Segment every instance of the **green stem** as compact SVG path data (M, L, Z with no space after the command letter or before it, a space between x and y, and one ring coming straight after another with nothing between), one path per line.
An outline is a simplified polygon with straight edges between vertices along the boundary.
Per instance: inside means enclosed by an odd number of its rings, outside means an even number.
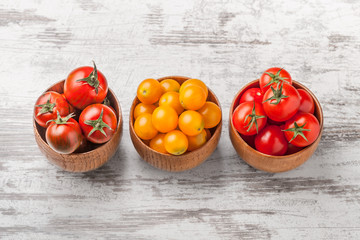
M298 126L297 122L295 120L294 125L296 127L292 128L291 128L284 130L281 131L290 131L294 133L294 134L292 138L289 142L291 143L292 139L293 141L299 134L302 137L308 142L308 141L303 132L304 131L312 131L309 129L304 129L304 127L306 124L305 122L302 126Z
M110 130L114 130L102 120L103 116L103 107L102 109L99 118L95 120L86 120L84 123L88 125L93 127L93 129L89 132L88 137L90 137L94 132L98 130L99 131L105 136L107 136L105 131L104 130L105 127L109 128Z
M255 100L254 102L252 112L252 113L247 115L244 121L244 124L250 116L251 119L245 127L248 127L247 132L249 132L253 125L255 123L257 134L258 132L258 126L257 119L265 118L267 116L257 115L256 116L255 105Z
M75 81L77 82L81 82L81 81L85 82L91 86L94 87L96 94L98 94L98 89L100 84L98 78L98 74L96 65L94 61L93 62L94 67L92 72L90 73L88 77L81 79Z

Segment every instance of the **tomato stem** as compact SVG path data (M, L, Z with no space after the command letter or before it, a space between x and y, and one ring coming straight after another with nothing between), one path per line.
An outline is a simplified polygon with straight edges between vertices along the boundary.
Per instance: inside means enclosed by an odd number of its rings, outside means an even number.
M103 107L102 109L99 118L95 120L88 120L84 121L85 124L93 127L93 129L89 132L88 137L90 137L94 132L98 130L99 131L106 137L107 135L105 131L104 130L105 127L109 128L112 132L113 130L113 129L103 121Z
M93 71L90 73L88 77L81 79L76 80L76 82L80 82L83 81L90 85L90 86L94 87L96 94L98 94L98 89L100 84L98 80L98 74L96 65L94 61L92 61L94 66Z
M251 119L245 127L248 127L247 132L249 132L253 125L255 123L257 134L258 132L258 126L257 119L265 118L267 116L260 115L256 115L255 108L255 100L254 102L252 112L251 114L247 115L245 119L244 120L244 124L250 116Z
M275 74L269 72L265 72L265 74L266 74L271 77L271 78L270 82L265 85L264 87L266 87L273 84L273 83L277 83L286 81L286 82L290 83L290 81L285 80L289 78L284 77L280 77L280 72L284 69L282 68Z
M276 91L271 85L270 87L273 93L273 96L262 102L264 103L268 101L270 101L270 104L272 104L276 105L280 103L281 99L286 98L290 97L289 96L283 95L282 91L283 87L283 82L282 82L279 90L279 83L278 83ZM271 100L276 100L276 102L275 103Z
M294 134L292 138L289 142L291 143L292 139L293 141L299 134L302 137L308 142L308 141L303 132L304 131L312 131L309 129L304 129L304 127L306 124L306 122L301 126L298 125L296 121L294 123L295 128L291 128L284 130L281 131L290 131L294 133Z
M38 113L37 116L50 112L52 113L53 112L53 108L57 105L54 103L50 103L51 97L51 92L49 95L49 98L45 104L36 105L36 107L41 107L41 109Z
M62 118L60 115L59 111L57 111L57 118L55 119L50 120L46 122L46 126L49 122L54 122L59 125L62 124L68 124L68 120L76 115L73 113L71 113L65 117Z

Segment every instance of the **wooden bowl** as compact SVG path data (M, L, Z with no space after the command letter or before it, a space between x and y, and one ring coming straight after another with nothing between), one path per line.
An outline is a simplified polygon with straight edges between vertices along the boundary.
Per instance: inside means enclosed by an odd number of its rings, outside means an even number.
M106 163L115 153L121 140L123 120L122 119L122 114L120 105L113 91L109 89L107 96L116 113L118 121L116 131L113 137L107 142L103 144L93 144L88 142L92 149L83 153L61 154L56 152L46 143L45 136L46 129L43 128L33 119L34 132L36 141L41 151L47 158L50 162L66 171L73 172L86 172L97 169ZM63 93L65 79L55 84L45 91L54 91L59 93Z
M199 165L207 159L212 153L216 148L220 138L222 126L222 119L218 125L210 130L212 134L211 138L200 148L194 151L188 152L182 155L176 156L173 155L160 153L152 149L143 142L136 134L134 130L134 115L133 113L136 106L140 101L136 96L132 104L130 111L129 124L129 128L131 139L135 148L141 157L147 162L151 165L157 168L168 171L175 172L183 171L191 169ZM181 84L189 78L180 76L170 76L157 79L160 81L167 79L172 79L177 81ZM209 91L207 100L215 103L221 108L220 104L217 98L213 92L208 88Z
M232 122L232 118L233 112L238 104L241 96L247 89L256 87L259 88L259 80L254 80L242 88L237 94L232 103L230 108L229 119L229 132L232 143L237 152L242 159L251 166L257 169L264 171L273 173L280 172L288 171L295 168L299 166L309 159L316 149L320 141L323 129L323 114L321 106L319 102L313 93L307 88L303 85L293 80L293 86L298 89L304 89L311 95L314 100L315 108L314 114L319 121L320 125L320 132L318 138L312 144L297 152L293 154L281 156L275 156L264 154L258 151L250 146L242 139L240 135L235 128Z

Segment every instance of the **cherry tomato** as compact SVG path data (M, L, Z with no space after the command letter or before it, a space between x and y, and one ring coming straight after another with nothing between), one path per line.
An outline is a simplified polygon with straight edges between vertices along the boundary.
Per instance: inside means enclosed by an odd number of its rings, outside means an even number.
M80 115L79 119L79 123L82 130L86 138L91 142L98 144L107 142L114 134L116 130L117 124L117 120L115 112L109 107L103 104L92 104L85 108Z
M143 113L148 113L152 114L153 112L156 108L156 106L151 104L138 103L140 104L137 104L134 110L134 119L135 119Z
M284 134L281 130L279 126L273 125L267 125L255 138L255 146L257 150L263 153L270 155L280 156L285 154L287 150L288 144L287 140L285 138Z
M239 104L243 103L244 102L252 102L254 101L258 103L262 104L263 94L260 88L251 88L247 90L242 94L242 95L240 99Z
M189 136L194 136L200 134L201 132L204 128L204 119L201 114L195 111L191 110L187 110L182 113L179 118L179 127L182 132Z
M139 85L137 91L137 96L139 100L143 103L148 104L152 104L158 101L161 96L163 92L162 88L160 84L157 80L153 79L144 79Z
M284 132L286 139L292 144L299 147L304 147L309 145L313 143L317 138L320 132L320 126L319 122L315 116L309 113L305 113L299 112L292 118L285 123Z
M157 129L153 126L152 121L152 115L149 113L143 113L136 118L134 125L134 130L137 136L142 139L145 140L149 140L155 137L158 133Z
M194 85L201 87L205 92L205 99L207 98L208 94L208 89L205 83L198 79L189 79L187 80L182 84L180 88L179 93L181 93L183 89L185 89L187 86Z
M270 87L271 86L276 89L277 85L281 85L283 83L287 83L292 84L292 79L289 73L285 70L281 68L274 67L266 70L261 76L259 80L259 84L261 89L264 94Z
M94 67L85 66L77 68L70 73L65 81L64 88L64 94L69 103L76 108L83 110L88 106L92 104L98 103L102 103L107 95L108 89L108 85L107 81L105 77L101 72L97 70L95 63L93 61Z
M263 109L262 105L256 102L244 102L237 106L233 113L232 121L235 128L240 134L247 135L252 135L256 134L262 129L266 126L267 118Z
M59 112L57 112L57 118L54 120L49 120L51 121L46 131L45 137L47 142L52 149L57 152L63 154L68 154L72 153L78 149L81 144L83 140L81 129L77 121L72 118L75 114L70 114L65 117L61 117Z
M193 136L187 136L188 140L188 151L193 151L200 148L202 146L207 142L207 134L205 130L206 129L203 129L200 134Z
M151 148L156 151L162 153L168 153L165 148L164 142L165 134L160 134L162 133L158 134L152 139L151 140L149 144L150 148Z
M167 133L164 138L164 146L168 153L175 155L180 155L186 152L186 151L188 147L188 140L185 134L178 130L174 130L172 131Z
M206 100L206 92L200 86L194 85L190 85L185 88L181 90L180 91L179 99L181 104L185 109L190 110L197 110L199 109L205 104Z
M289 119L296 114L299 108L300 104L300 96L297 90L291 85L286 83L283 83L275 89L271 86L271 88L267 90L263 97L263 108L267 116L271 119L275 121L281 122L285 121Z
M176 111L178 115L182 113L184 110L184 109L181 104L179 98L179 93L175 92L165 92L160 98L159 102L159 106L168 106L172 108Z
M166 106L159 106L159 107L155 109L152 115L152 123L153 125L159 132L166 133L173 130L177 127L178 121L178 116L176 112L173 108Z
M299 111L307 113L309 113L313 114L314 112L314 101L310 94L306 91L302 89L297 89L298 92L300 96L300 104Z
M218 125L221 120L222 115L221 114L221 110L219 106L212 102L208 101L207 101L202 108L201 108L197 111L203 116L204 120L204 127L207 128L212 128Z
M50 124L46 124L50 120L56 119L57 117L57 112L59 112L60 116L67 116L70 112L71 108L67 101L63 98L61 94L58 93L53 91L49 91L40 96L37 100L35 104L34 111L34 117L37 123L41 126L45 128Z
M160 84L162 88L163 92L179 92L180 86L180 84L176 81L172 79L165 79L160 82Z

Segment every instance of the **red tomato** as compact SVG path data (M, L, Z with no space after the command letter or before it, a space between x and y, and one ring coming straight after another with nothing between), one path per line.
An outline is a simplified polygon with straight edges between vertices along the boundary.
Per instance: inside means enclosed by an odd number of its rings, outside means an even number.
M107 81L105 77L101 72L97 70L95 63L93 67L86 66L77 68L70 73L65 81L64 88L64 94L67 100L75 107L79 109L83 109L91 104L103 102L107 94L108 90L108 85Z
M280 156L285 154L287 150L288 144L287 140L285 138L284 134L281 130L279 126L273 125L269 125L263 129L255 138L255 146L257 150L263 153L270 155Z
M292 118L285 123L284 132L286 139L292 144L299 147L304 147L309 145L313 143L317 138L320 132L320 125L316 117L309 113L302 113L298 113Z
M303 149L302 147L298 147L290 143L288 143L288 146L286 154L287 155L293 154Z
M251 88L247 90L246 90L242 95L240 99L239 104L243 103L244 102L253 102L253 101L257 102L261 104L262 102L263 96L262 92L260 88Z
M117 120L115 112L109 107L105 105L101 104L92 104L84 109L81 114L79 118L79 123L82 130L86 138L91 142L101 144L99 143L104 143L108 141L114 134L116 129L117 124Z
M261 76L259 80L259 84L262 91L264 94L271 86L276 89L278 84L279 85L285 82L292 84L292 79L290 75L287 71L282 68L281 68L273 67L275 68L270 68L265 71Z
M310 94L306 91L302 89L297 89L298 92L300 96L300 104L299 111L307 113L309 113L313 114L314 112L314 101Z
M265 92L263 99L263 107L266 114L269 118L275 121L280 122L285 121L289 119L296 114L299 108L300 104L300 96L297 90L290 84L284 83L279 86L275 89L271 86L272 87Z
M34 117L37 123L41 126L45 128L50 124L46 124L50 120L56 119L57 117L57 112L59 112L60 116L67 116L70 112L70 107L67 101L63 98L61 94L58 93L53 91L49 91L40 96L37 100L34 109Z
M73 152L78 149L81 144L83 140L81 129L77 121L72 118L75 114L70 114L67 116L62 118L59 112L57 112L57 118L54 120L50 120L51 122L49 126L46 131L46 140L50 147L55 151L62 154L69 154Z
M261 104L260 104L256 102L244 102L237 106L233 113L232 121L234 126L238 132L244 135L253 135L257 133L263 128L265 127L267 120L267 118Z

